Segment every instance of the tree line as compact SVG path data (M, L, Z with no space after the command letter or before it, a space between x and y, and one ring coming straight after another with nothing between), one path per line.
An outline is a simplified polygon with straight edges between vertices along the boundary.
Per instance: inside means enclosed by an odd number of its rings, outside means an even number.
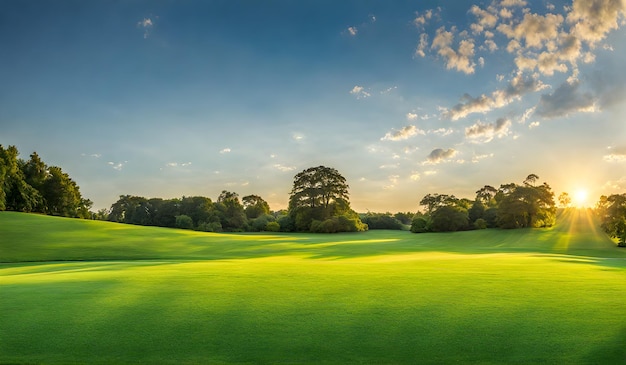
M0 210L6 210L41 213L60 216L80 218L90 218L91 214L89 210L92 205L91 201L82 197L79 187L59 166L47 166L34 151L28 160L20 159L18 149L14 146L10 146L6 149L0 144Z
M554 194L547 183L535 184L539 178L536 174L531 174L520 184L510 183L501 185L497 188L487 185L477 191L474 200L456 198L454 195L440 194L428 194L422 198L419 204L425 208L425 212L416 214L411 225L411 231L415 233L455 231L472 229L501 228L507 229L533 227L549 227L555 224L556 216L556 207L554 199Z
M4 147L0 144L0 210L32 212L69 217L98 219L131 224L189 229L211 232L269 231L330 233L364 231L370 229L410 229L413 233L454 231L475 229L498 228L508 229L553 226L556 219L556 206L552 189L547 183L537 184L539 177L532 173L520 184L513 183L503 184L497 188L487 185L477 190L474 200L436 193L425 195L419 203L423 209L416 212L382 213L357 213L350 207L348 185L345 178L334 168L322 166L308 168L295 175L287 210L271 211L268 203L259 195L247 195L240 199L237 193L223 190L214 203L209 197L197 196L168 199L123 195L108 209L102 209L95 213L90 211L92 202L81 195L79 186L59 166L47 166L34 151L28 160L20 159L16 146ZM601 227L612 237L618 239L618 246L626 247L626 194L615 194L608 196L601 196L595 210L601 220ZM562 193L558 199L562 206L569 206L571 199L567 193Z
M149 198L127 195L123 195L113 204L108 212L102 212L100 218L115 222L140 225L188 229L210 232L273 231L279 231L279 219L284 215L280 212L272 213L268 204L264 199L257 195L247 195L240 199L237 193L224 190L214 203L210 198L201 196L185 197L173 199Z

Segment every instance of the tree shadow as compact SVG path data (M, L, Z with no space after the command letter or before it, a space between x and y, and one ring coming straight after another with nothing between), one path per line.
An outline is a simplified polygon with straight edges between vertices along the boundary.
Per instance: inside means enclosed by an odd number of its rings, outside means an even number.
M600 365L609 364L626 364L626 327L625 327L608 342L602 344L589 353L586 357L582 359L581 363L588 364L596 364Z

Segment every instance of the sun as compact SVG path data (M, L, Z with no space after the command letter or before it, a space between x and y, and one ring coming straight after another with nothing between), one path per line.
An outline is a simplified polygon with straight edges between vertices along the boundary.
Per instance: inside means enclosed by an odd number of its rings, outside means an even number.
M587 202L588 193L587 190L583 189L579 189L574 193L573 198L573 202L575 206L580 208L586 206Z

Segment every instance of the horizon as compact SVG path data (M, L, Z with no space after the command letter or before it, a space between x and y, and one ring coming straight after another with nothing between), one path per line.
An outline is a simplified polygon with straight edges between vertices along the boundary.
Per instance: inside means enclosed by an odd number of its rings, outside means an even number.
M321 165L336 168L348 181L352 209L361 212L415 212L423 195L437 193L472 199L480 187L522 182L531 172L550 185L556 197L564 191L588 208L601 196L626 190L626 127L626 79L620 63L626 56L626 2L613 0L528 2L524 0L502 0L459 5L436 1L395 4L348 1L337 4L325 1L254 3L236 1L133 3L12 1L4 3L0 19L0 45L5 50L0 65L0 145L15 145L25 160L36 151L46 164L60 166L80 187L82 195L94 202L93 210L108 208L123 194L167 199L201 195L215 200L222 190L262 196L274 211L286 208L294 176L306 168Z

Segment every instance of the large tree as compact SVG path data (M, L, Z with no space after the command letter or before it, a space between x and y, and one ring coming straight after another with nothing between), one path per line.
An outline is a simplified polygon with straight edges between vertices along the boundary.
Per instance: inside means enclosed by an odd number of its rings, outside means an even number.
M316 221L313 231L326 232L333 232L351 230L357 231L366 229L365 225L361 222L357 214L350 208L349 201L348 185L345 179L336 169L322 166L305 169L294 177L294 182L289 201L289 214L293 219L297 230L304 231L312 230L312 224ZM342 217L347 218L338 220L333 218Z
M331 203L340 199L348 200L348 186L345 179L336 169L323 166L320 166L307 169L297 174L294 178L294 184L290 196L289 206L295 208L305 207L314 208L321 207L328 208Z

